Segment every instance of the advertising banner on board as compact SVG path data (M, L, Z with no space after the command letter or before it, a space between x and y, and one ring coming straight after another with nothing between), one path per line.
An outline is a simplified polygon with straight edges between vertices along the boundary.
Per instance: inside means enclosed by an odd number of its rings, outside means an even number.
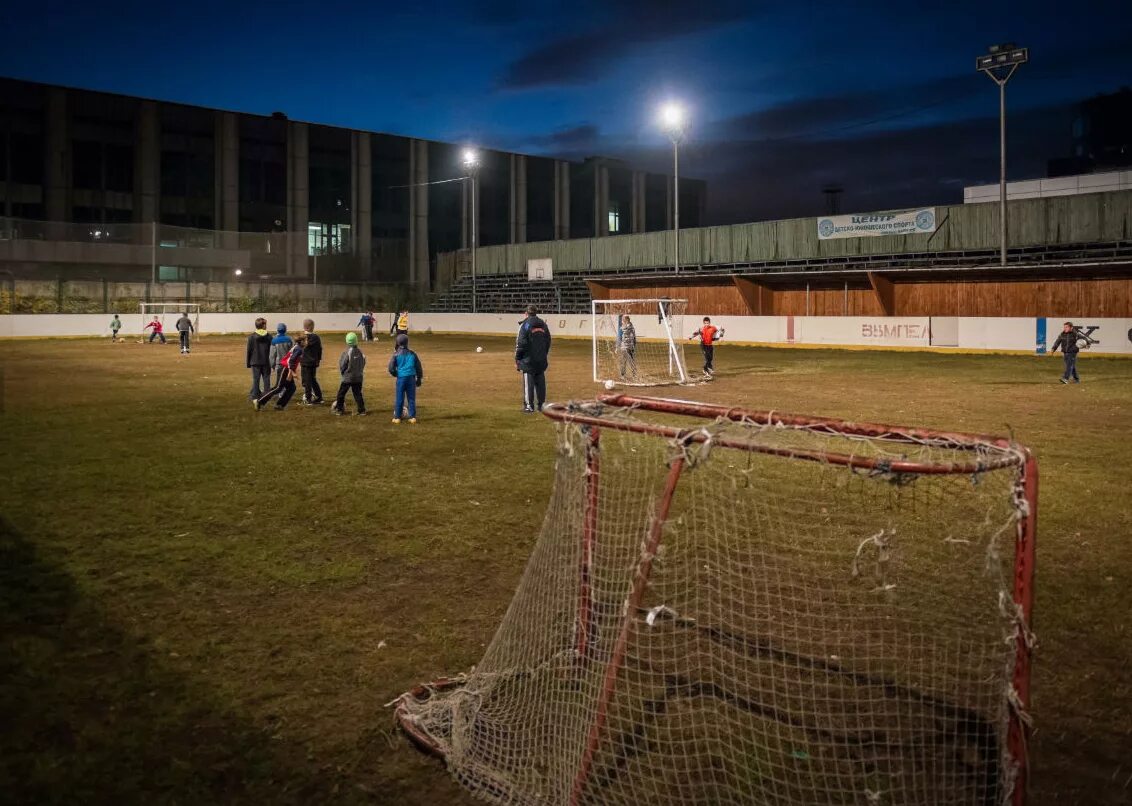
M882 213L858 214L824 217L816 219L819 240L892 235L927 234L936 231L936 208L923 208L923 209Z

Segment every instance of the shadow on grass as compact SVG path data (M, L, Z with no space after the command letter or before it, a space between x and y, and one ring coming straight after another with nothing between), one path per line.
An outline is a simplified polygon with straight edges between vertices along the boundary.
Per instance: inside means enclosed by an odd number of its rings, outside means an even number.
M0 725L0 789L7 803L297 802L367 799L351 787L339 795L334 774L324 775L313 769L304 751L272 739L270 726L259 728L217 706L204 689L160 664L147 644L110 624L82 597L72 577L42 559L36 547L0 516Z

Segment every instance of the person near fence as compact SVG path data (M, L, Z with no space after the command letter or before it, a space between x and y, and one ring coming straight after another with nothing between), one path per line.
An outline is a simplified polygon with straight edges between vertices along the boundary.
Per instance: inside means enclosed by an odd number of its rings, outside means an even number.
M372 312L364 312L360 318L358 324L363 330L365 341L374 341L373 330L375 322L375 318Z
M121 322L116 312L110 324L110 328L112 332L112 342L118 342L118 334L121 328Z
M163 332L163 325L159 318L155 315L152 321L143 327L143 332L148 329L152 329L148 343L152 343L156 338L160 338L161 345L166 343L166 339Z
M268 402L278 395L279 397L275 405L275 409L280 411L284 409L295 392L297 387L295 378L299 371L300 364L306 340L305 336L300 335L294 342L288 353L283 357L280 378L276 386L252 402L256 411L260 411Z
M186 355L190 353L191 334L195 331L192 321L187 312L183 312L181 316L176 322L175 327L179 334L180 348L180 353Z
M249 393L249 400L255 400L271 388L272 361L270 356L272 342L272 338L267 329L267 321L263 318L256 318L254 332L248 336L246 366L251 371L252 383Z
M401 421L403 409L407 405L410 424L417 423L416 412L416 389L423 384L423 367L417 354L408 348L408 335L401 334L395 337L396 349L387 366L389 374L395 378L395 400L392 423L398 425Z
M407 337L409 333L409 314L408 310L400 309L391 324L390 331L390 335L396 339L397 336L404 335Z
M515 354L516 369L523 374L524 413L532 413L541 410L545 402L546 394L545 373L548 367L548 356L551 346L551 336L548 326L538 315L537 306L529 305L526 310L526 318L521 322L517 338Z
M709 376L714 375L714 344L723 338L725 331L712 325L709 317L704 317L701 328L696 330L688 339L693 339L699 337L704 359L704 373Z
M290 351L293 345L293 341L287 333L287 326L283 323L278 323L276 335L272 340L269 354L270 366L276 371L275 385L279 385L282 375L282 360Z
M1078 334L1072 322L1064 322L1063 330L1058 336L1051 347L1050 354L1057 352L1060 347L1063 354L1064 366L1064 372L1060 379L1061 384L1068 384L1071 379L1073 383L1081 383L1077 371L1076 364L1079 351Z
M304 393L301 403L305 405L319 405L323 403L323 394L317 379L317 370L320 365L323 351L321 339L314 331L314 323L312 319L306 319L303 323L306 346L303 352L301 364L301 377Z
M356 416L365 416L367 412L362 391L366 359L358 346L358 338L356 333L348 332L345 338L347 348L340 357L338 364L341 375L341 380L337 395L331 409L333 414L339 416L345 415L345 399L347 391L351 392L357 408Z

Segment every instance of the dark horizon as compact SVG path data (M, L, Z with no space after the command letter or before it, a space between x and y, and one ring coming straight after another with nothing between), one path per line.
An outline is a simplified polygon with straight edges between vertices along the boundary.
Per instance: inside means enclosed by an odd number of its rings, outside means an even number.
M113 9L80 9L50 0L21 15L25 26L18 41L0 55L0 73L14 78L266 115L282 110L291 119L569 159L598 155L623 159L644 170L671 172L671 147L654 121L661 100L681 99L692 111L692 124L681 152L681 175L708 182L706 223L715 224L822 214L827 208L822 186L840 184L844 212L961 202L963 186L998 181L998 93L992 82L974 70L974 59L995 41L1014 41L1031 49L1031 62L1021 67L1007 90L1009 178L1044 177L1048 159L1070 156L1073 108L1082 100L1132 84L1132 11L1126 2L1075 3L1070 17L1061 3L1008 3L991 9L963 0L934 15L893 18L879 2L804 8L726 1L703 9L670 2L579 2L565 15L556 4L491 0L469 4L442 2L423 10L333 3L319 8L319 18L343 21L341 28L314 30L295 4L244 3L239 14L211 0L183 9L122 2Z

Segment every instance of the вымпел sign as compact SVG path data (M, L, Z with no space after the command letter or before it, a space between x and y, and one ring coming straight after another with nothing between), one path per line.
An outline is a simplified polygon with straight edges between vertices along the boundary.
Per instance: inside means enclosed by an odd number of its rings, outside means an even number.
M936 230L936 217L935 208L924 208L919 210L899 211L888 213L865 214L825 217L816 219L819 240L890 235L927 234Z

